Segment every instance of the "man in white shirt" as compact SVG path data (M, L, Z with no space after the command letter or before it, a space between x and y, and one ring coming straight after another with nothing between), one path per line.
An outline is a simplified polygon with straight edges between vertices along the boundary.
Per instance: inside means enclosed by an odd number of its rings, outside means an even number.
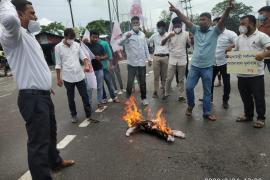
M236 40L235 46L235 50L242 51L259 51L255 59L259 61L258 64L258 75L250 75L238 74L238 87L244 106L244 110L245 114L243 117L239 117L236 121L241 122L253 121L254 111L254 104L255 104L258 117L254 124L254 128L263 128L265 124L265 114L266 110L265 97L264 74L264 64L263 60L270 55L270 40L269 36L264 33L259 31L256 27L256 20L255 16L251 15L247 15L240 19L240 24L239 31L241 34Z
M19 89L18 104L20 112L26 123L26 128L28 136L27 148L28 154L28 163L31 175L33 180L52 180L50 173L50 169L67 167L73 165L75 161L69 160L62 160L56 147L57 139L57 128L54 110L54 106L50 96L51 93L52 83L51 73L43 54L42 49L32 33L40 31L40 27L31 2L24 0L12 0L12 4L9 0L0 0L0 22L3 28L0 34L0 42L3 48L13 74L16 80L17 88Z
M120 45L124 45L127 56L128 66L128 75L127 90L126 91L128 99L130 97L132 93L132 89L134 82L135 77L136 75L140 88L141 94L142 104L146 106L149 104L146 94L146 60L150 60L150 56L148 48L147 40L144 33L140 30L140 19L138 16L134 16L131 20L132 28L132 30L128 32L123 35L123 39L121 40Z
M216 50L216 56L215 61L216 59L216 64L214 67L213 71L212 88L212 102L213 100L214 82L217 75L220 73L222 77L224 86L223 105L224 109L228 109L229 106L228 101L229 101L231 88L230 83L230 74L227 73L227 63L226 56L225 52L227 48L233 45L234 45L235 39L237 38L237 34L235 32L225 29L220 35L218 38ZM216 17L213 21L214 26L218 23L221 18L219 16L217 19Z
M166 78L167 76L168 62L169 58L169 54L168 45L163 46L161 45L161 41L167 37L166 27L166 23L163 21L159 21L157 24L157 26L158 32L154 34L149 38L148 42L149 44L153 44L155 48L153 61L154 81L154 89L153 98L158 98L158 93L160 80L161 78L161 86L163 90L163 94L164 94Z
M185 102L184 91L185 87L184 82L187 61L186 44L190 42L189 37L189 32L185 31L182 30L182 24L181 20L177 17L176 17L172 20L173 28L173 32L172 32L162 41L162 45L164 45L168 42L169 52L169 63L167 77L166 81L164 99L165 99L169 96L169 92L171 85L171 83L175 75L176 70L177 68L179 82L178 86L179 90L179 94L178 101L183 102Z
M91 68L86 55L81 48L79 43L75 42L75 38L76 36L74 30L68 27L64 32L64 38L55 48L55 53L56 65L55 67L57 75L57 85L62 88L63 82L66 89L67 93L69 108L71 113L72 119L72 123L77 123L78 121L77 116L76 105L74 100L75 96L75 87L76 87L82 99L86 117L90 119L91 113L91 107L89 102L89 98L87 93L87 89L85 81L85 74L82 68L80 63L80 59L83 60L84 64L85 71L88 72L92 71L92 66ZM61 75L62 72L62 77Z

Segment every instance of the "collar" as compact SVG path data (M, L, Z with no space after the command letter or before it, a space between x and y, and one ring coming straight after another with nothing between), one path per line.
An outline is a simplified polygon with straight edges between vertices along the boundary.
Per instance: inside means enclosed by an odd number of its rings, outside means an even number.
M208 32L213 30L213 28L214 27L210 26L207 31ZM199 31L201 31L202 32L200 27L199 26Z
M133 30L131 31L135 34L133 35L140 35L141 31L138 32L138 33Z
M247 38L249 38L253 36L257 35L258 31L259 32L257 28L256 29L253 34L252 34L249 36L248 37L245 33L243 36Z

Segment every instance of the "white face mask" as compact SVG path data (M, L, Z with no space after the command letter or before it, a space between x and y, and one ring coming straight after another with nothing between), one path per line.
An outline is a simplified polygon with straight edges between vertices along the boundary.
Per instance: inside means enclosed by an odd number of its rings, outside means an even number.
M40 31L41 30L39 22L32 20L30 20L28 26L28 31L31 33L36 33Z
M74 40L72 39L67 39L66 42L67 44L72 45L74 42Z
M177 34L181 33L182 29L180 28L176 28L175 27L174 32Z
M239 30L240 34L246 34L248 32L248 28L245 26L239 26Z
M140 26L133 26L133 30L136 32L138 32L140 30Z

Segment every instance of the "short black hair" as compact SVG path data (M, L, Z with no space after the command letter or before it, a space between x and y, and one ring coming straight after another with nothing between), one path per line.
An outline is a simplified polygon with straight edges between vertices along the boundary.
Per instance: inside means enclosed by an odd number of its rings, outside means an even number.
M212 21L215 22L219 22L221 18L222 17L217 17Z
M259 13L264 11L269 12L270 12L270 6L265 6L258 10Z
M207 12L203 12L205 13L201 13L199 17L206 17L211 20L211 14Z
M157 25L158 28L162 27L166 27L167 26L165 22L161 20L161 21L158 22Z
M71 28L66 28L64 31L64 36L66 37L75 38L76 36L75 31Z
M90 36L95 35L97 35L99 38L100 33L96 30L91 30L90 32Z
M140 21L140 18L137 16L133 16L131 19L131 21L136 21L134 20Z
M249 23L250 21L255 27L257 22L257 21L255 16L251 15L247 15L240 18L240 20L242 20L248 18L249 19Z
M26 5L32 5L32 3L30 1L26 0L13 0L11 1L12 3L15 7L17 11L24 11L26 7Z
M174 25L178 24L182 24L182 22L179 17L176 17L172 19L172 24Z

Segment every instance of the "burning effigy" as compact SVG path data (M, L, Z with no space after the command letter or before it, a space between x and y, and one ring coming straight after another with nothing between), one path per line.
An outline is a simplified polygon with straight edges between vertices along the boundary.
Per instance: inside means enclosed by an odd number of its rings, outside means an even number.
M148 111L148 117L146 120L143 115L140 111L137 105L136 100L134 96L131 96L127 102L126 103L125 111L123 116L122 117L123 120L127 123L128 127L126 134L128 137L133 133L140 131L142 131L159 137L165 139L169 142L174 142L176 136L177 137L184 139L185 138L185 134L181 131L177 130L172 130L172 129L168 127L167 122L165 118L162 114L163 113L163 109L162 108L156 113L155 117L151 117L151 111L150 109L146 110Z

